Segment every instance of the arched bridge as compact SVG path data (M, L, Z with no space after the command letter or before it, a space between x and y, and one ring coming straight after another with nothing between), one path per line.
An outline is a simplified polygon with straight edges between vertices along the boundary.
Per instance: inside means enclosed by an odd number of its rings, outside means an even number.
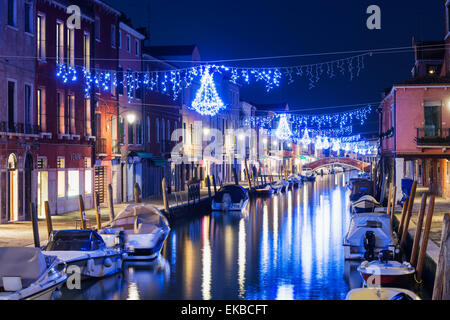
M335 165L339 165L349 167L365 172L370 172L370 164L355 159L347 158L325 158L303 165L303 168L308 168L314 170L320 169L322 167Z

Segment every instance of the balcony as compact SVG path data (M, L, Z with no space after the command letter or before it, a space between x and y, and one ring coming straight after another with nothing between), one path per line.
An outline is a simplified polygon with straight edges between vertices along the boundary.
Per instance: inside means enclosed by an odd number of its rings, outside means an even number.
M96 143L96 151L97 155L107 155L106 146L106 138L97 138Z
M10 122L3 121L1 122L0 123L0 133L8 133L18 135L39 135L41 131L40 126L36 125L27 124Z
M443 148L450 147L450 128L417 128L417 135L416 139L417 147L422 148Z

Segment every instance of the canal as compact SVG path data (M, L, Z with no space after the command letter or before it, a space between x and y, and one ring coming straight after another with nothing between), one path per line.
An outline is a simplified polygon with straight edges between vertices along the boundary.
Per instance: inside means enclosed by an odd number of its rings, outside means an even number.
M82 290L68 290L64 287L62 299L264 299L337 300L344 299L350 288L361 287L361 279L356 269L358 263L345 262L342 243L350 222L349 200L346 185L350 172L316 178L316 183L306 183L301 187L287 193L264 198L255 198L249 204L247 212L236 214L213 214L190 220L175 225L167 239L160 258L153 263L127 264L121 274L98 281L82 283Z

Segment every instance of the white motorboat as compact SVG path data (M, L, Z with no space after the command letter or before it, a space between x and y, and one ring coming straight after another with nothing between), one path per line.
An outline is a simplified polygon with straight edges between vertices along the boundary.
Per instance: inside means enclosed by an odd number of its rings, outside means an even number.
M352 260L358 260L362 259L369 260L375 260L376 256L383 250L388 250L394 252L397 244L397 240L392 231L390 220L390 216L382 213L361 213L352 217L347 235L345 237L343 243L345 255L345 259Z
M212 211L240 211L246 208L248 203L249 199L248 191L239 185L232 184L228 184L221 187L218 191L214 196L212 200Z
M170 231L169 223L166 217L155 207L151 205L137 204L133 204L128 206L114 219L109 228L102 229L100 233L109 247L114 247L119 242L127 255L124 259L128 260L152 260L158 257L162 247Z
M266 186L258 188L255 188L255 191L257 195L263 196L267 196L272 194L276 191L275 190L271 185L267 184Z
M0 247L0 300L48 300L56 298L60 293L60 289L67 280L67 275L57 270L56 267L60 261L54 256L45 256L39 248L17 247Z
M374 212L375 208L380 206L380 204L373 196L369 195L365 195L356 200L351 202L351 207L353 212L355 213L370 212Z
M302 170L301 179L303 181L315 181L316 179L316 175L313 171L312 169L307 168Z
M403 262L403 263L393 260L393 256L392 252L385 250L380 253L379 260L371 261L372 262L366 261L362 262L358 268L358 270L365 281L371 285L390 285L388 286L398 285L401 287L408 285L413 279L415 269L409 262Z
M60 230L58 231L53 231L50 235L48 243L43 249L43 253L48 256L57 256L65 266L78 266L81 278L99 278L111 275L120 271L122 267L122 253L118 250L107 247L102 237L96 231L90 230Z
M398 288L361 288L357 289L354 289L349 292L346 297L346 300L421 300L421 298L413 292L409 290Z

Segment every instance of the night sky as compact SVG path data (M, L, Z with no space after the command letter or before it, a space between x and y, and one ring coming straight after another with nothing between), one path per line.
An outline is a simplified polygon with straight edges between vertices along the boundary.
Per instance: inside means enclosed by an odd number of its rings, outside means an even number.
M107 0L113 5L131 17L135 27L150 26L151 45L175 45L198 44L202 60L236 59L269 56L334 52L411 46L413 36L418 40L442 40L444 36L444 5L442 0L373 0L331 1L242 0L238 1L202 0L193 1L177 0ZM308 89L308 82L302 78L291 84L284 83L278 88L267 94L262 84L245 85L241 90L241 99L263 104L270 103L288 102L292 109L329 107L380 101L381 92L393 84L410 78L413 65L413 51L404 53L377 54L366 59L366 69L362 71L360 77L350 81L348 77L339 76L332 80L322 80L315 89ZM330 55L280 60L251 61L237 64L231 62L226 65L253 66L272 66L295 65L328 61L351 56L351 54L341 55ZM380 6L382 14L382 30L368 30L366 26L366 8L373 4ZM346 108L324 110L330 112L342 111ZM372 120L377 119L375 114Z

